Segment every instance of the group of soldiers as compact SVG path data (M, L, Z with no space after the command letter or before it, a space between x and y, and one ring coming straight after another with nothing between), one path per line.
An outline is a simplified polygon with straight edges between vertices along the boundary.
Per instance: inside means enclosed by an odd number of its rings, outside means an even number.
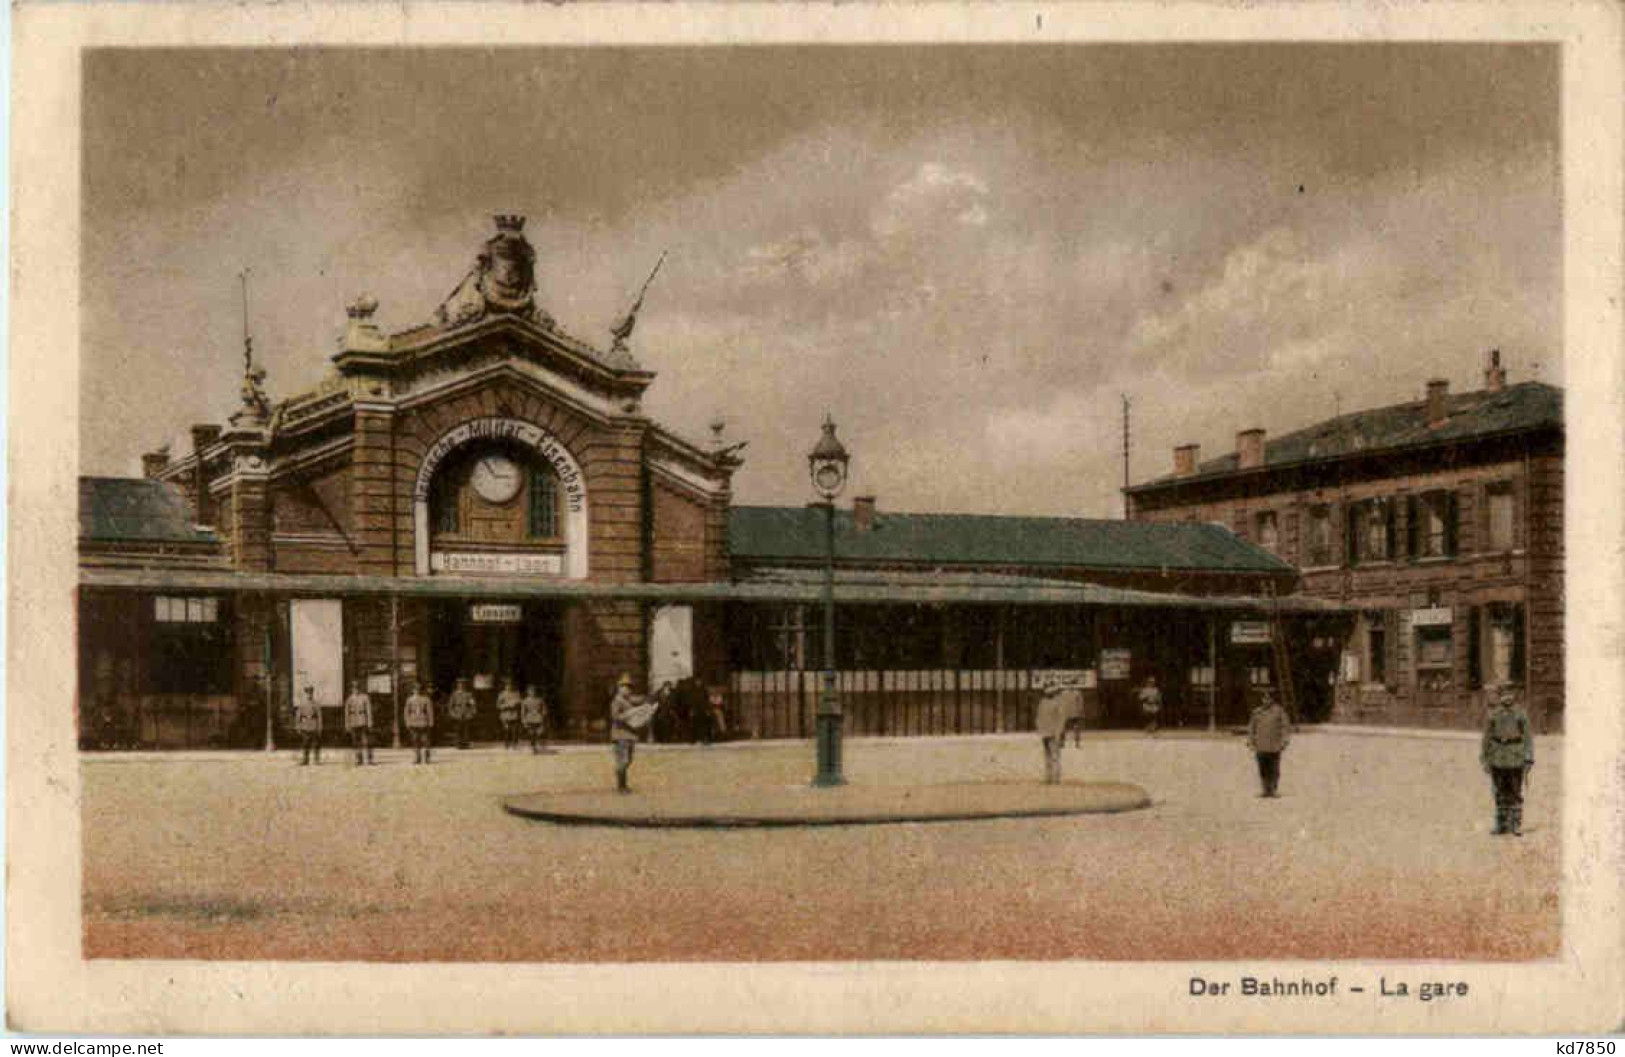
M505 749L517 749L523 731L534 755L548 752L546 745L548 729L548 705L533 683L520 695L514 679L507 679L496 703ZM431 688L414 681L402 709L403 726L414 751L414 764L431 764L436 710ZM372 699L359 679L354 681L343 705L344 723L357 766L374 764L374 713ZM294 726L301 743L300 765L319 764L323 729L322 707L316 702L314 687L307 686L294 711ZM450 722L458 749L469 747L469 728L477 713L477 702L465 678L459 678L445 703L445 716Z
M1480 764L1491 779L1495 808L1494 835L1521 835L1524 791L1527 777L1534 764L1534 735L1527 713L1518 705L1516 689L1508 684L1492 688L1480 748ZM1255 757L1263 798L1278 798L1281 758L1292 736L1292 720L1270 687L1257 688L1247 730L1247 745ZM1043 747L1046 784L1061 782L1061 755L1068 729L1081 741L1082 691L1053 682L1043 687L1035 723ZM1161 700L1154 677L1146 679L1136 696L1147 719L1146 733L1155 735Z

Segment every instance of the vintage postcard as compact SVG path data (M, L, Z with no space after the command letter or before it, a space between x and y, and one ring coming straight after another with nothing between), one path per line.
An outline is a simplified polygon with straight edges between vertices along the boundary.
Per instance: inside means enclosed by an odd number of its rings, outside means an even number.
M15 14L8 708L8 1011L13 1028L46 1033L1599 1033L1621 1029L1621 694L1620 15L1606 6L1066 4L785 6L23 5Z

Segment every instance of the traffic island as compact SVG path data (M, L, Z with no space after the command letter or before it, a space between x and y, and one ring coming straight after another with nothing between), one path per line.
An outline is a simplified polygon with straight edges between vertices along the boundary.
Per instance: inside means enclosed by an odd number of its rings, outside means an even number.
M503 801L504 810L517 817L557 824L655 828L733 828L831 826L963 821L1121 813L1151 806L1150 794L1137 785L1114 782L1067 782L1051 785L1007 781L918 786L849 785L835 788L814 788L809 785L739 788L654 789L622 795L610 790L582 790L512 796Z

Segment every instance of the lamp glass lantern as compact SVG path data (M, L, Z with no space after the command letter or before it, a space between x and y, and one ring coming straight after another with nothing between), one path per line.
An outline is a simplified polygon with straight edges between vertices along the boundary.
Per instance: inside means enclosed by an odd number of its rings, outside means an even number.
M846 482L850 456L836 436L836 425L827 415L822 427L822 435L808 456L809 472L814 489L828 502L840 494Z

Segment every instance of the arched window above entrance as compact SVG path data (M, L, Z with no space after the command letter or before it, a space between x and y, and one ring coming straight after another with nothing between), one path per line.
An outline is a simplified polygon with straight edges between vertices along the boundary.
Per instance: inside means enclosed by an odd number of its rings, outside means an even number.
M560 543L563 539L560 481L552 466L531 452L512 446L479 446L451 458L435 477L430 488L429 505L431 532L438 538L478 543Z

